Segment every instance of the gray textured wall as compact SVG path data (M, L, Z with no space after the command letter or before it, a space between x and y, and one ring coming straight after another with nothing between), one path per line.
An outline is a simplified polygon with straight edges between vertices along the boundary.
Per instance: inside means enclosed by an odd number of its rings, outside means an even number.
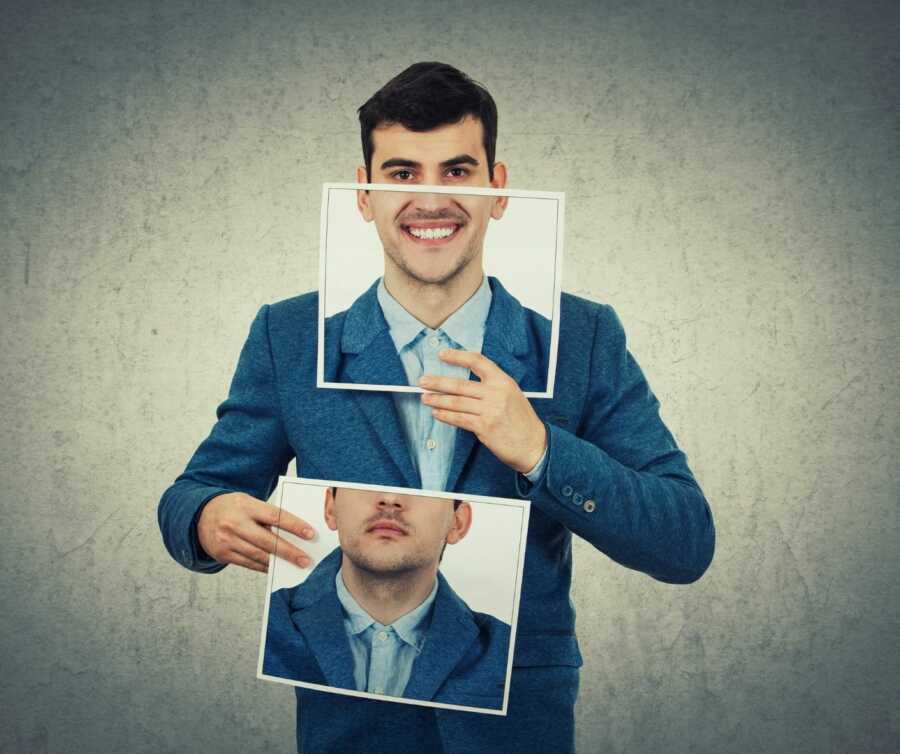
M155 520L156 502L210 426L257 307L316 285L319 192L322 180L350 180L359 158L354 110L379 85L411 61L438 58L458 65L492 89L501 109L499 154L510 163L512 186L568 192L566 289L613 305L716 514L719 547L712 569L697 585L673 588L617 566L579 541L574 594L585 661L577 734L581 752L889 751L900 734L900 593L898 589L898 292L900 192L898 5L890 2L691 2L387 4L226 2L6 4L0 13L2 313L2 483L0 747L3 751L289 751L293 740L293 696L287 688L253 679L264 581L238 569L206 578L179 569L163 551Z

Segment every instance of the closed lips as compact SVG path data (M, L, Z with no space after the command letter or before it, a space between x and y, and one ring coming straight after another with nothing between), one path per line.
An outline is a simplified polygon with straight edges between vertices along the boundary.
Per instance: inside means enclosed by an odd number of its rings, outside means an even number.
M371 526L367 531L375 533L382 532L393 532L402 534L406 533L404 529L398 525L394 523L386 521L379 521Z

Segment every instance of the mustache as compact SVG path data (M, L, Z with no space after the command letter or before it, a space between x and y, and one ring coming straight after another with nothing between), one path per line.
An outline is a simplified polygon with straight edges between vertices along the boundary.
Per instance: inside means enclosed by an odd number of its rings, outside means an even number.
M405 213L398 217L398 223L402 225L414 222L434 221L447 220L459 225L467 224L468 216L461 212L449 209L444 209L433 212L413 211L415 212Z
M364 524L365 529L369 529L381 521L389 521L397 524L407 531L411 528L408 523L400 513L381 512L369 517Z

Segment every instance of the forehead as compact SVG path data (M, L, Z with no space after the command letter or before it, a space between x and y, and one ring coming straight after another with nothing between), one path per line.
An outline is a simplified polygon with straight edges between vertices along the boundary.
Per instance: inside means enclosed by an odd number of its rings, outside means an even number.
M483 142L483 126L480 120L472 116L466 116L459 122L441 126L429 131L412 131L399 124L382 125L372 131L373 147L372 161L375 168L386 160L397 158L405 159L426 164L430 162L438 163L462 154L468 154L484 162L486 158Z

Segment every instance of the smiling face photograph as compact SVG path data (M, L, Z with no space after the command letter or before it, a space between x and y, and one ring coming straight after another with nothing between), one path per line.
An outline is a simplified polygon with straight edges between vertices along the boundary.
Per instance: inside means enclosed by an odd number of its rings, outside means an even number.
M508 367L529 397L551 397L555 371L563 240L564 194L491 188L410 185L404 184L327 184L323 187L319 314L319 387L421 392L415 378L424 369L453 370L437 356L442 348L485 353ZM405 174L411 171L403 168L387 175ZM458 376L468 377L468 370L458 370Z
M313 556L315 567L303 573L273 555L270 590L262 640L260 677L335 692L504 715L520 571L528 507L517 501L462 499L384 489L331 486L285 479L281 487L282 510L315 520L308 510L318 504L325 527Z

